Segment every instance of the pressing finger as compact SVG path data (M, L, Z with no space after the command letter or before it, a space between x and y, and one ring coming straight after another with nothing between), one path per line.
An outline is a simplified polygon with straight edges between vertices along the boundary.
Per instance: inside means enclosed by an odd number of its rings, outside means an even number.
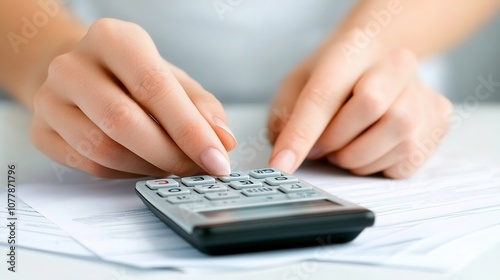
M416 66L416 58L411 52L403 50L398 50L391 54L389 58L384 60L366 71L356 84L353 91L353 95L341 109L325 130L309 155L310 158L319 158L334 151L336 151L347 145L381 118L385 114L408 85L409 81L414 78Z
M143 106L160 124L185 154L209 173L215 175L226 175L230 173L230 167L227 152L216 134L210 125L199 112L171 71L163 62L163 58L159 54L153 42L147 33L136 25L128 23L128 28L124 28L125 24L116 25L112 20L102 20L97 22L96 32L89 32L90 36L94 36L104 42L106 37L109 44L93 51L106 67L110 69L125 86L135 100ZM112 43L127 40L127 45Z
M313 145L318 139L333 117L349 95L356 79L362 71L366 67L367 61L361 60L354 61L350 71L345 71L344 58L341 52L334 52L331 56L325 59L318 67L312 75L296 102L289 120L277 138L271 157L270 166L276 167L290 173L296 169L307 155Z

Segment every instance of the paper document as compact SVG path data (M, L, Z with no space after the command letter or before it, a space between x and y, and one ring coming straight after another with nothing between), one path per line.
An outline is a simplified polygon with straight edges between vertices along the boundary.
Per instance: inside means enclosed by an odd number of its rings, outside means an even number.
M88 183L47 183L25 184L18 188L20 197L96 255L107 260L140 267L165 267L181 269L200 269L215 270L271 266L294 261L313 260L364 263L441 271L449 271L460 268L500 240L500 168L479 165L465 161L435 157L412 178L403 180L354 176L329 166L316 164L305 165L297 172L297 176L335 195L371 209L376 215L375 226L367 229L351 243L339 245L330 245L328 240L318 240L318 245L306 248L213 257L200 253L171 230L149 211L135 193L135 180L93 180Z
M17 246L28 248L58 253L84 257L97 257L91 252L77 242L63 230L40 214L20 199L16 198L16 208L17 226L16 228L19 238ZM8 212L5 207L0 210L0 216L3 220L7 220ZM6 224L0 228L0 236L8 236ZM7 244L6 239L1 239L0 244ZM4 194L0 194L0 197L4 198Z

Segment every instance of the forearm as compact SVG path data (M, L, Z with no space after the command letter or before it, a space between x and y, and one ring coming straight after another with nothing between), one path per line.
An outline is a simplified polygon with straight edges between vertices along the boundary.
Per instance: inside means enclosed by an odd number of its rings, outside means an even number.
M12 0L3 0L0 4L0 34L2 38L0 43L0 84L11 94L29 108L32 108L32 99L34 94L46 78L48 66L53 58L71 49L85 34L86 28L79 22L58 2L54 0L26 0L22 1Z
M362 32L363 39L375 40L388 48L404 47L413 50L420 58L428 56L446 49L457 43L471 33L492 16L497 14L500 4L500 0L481 0L477 1L463 0L421 0L417 1L407 0L361 0L344 20L332 36L336 38L346 33L357 29Z

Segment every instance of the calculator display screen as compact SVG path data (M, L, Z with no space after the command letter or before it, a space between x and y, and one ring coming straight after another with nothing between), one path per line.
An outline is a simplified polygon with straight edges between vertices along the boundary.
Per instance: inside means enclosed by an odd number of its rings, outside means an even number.
M272 213L289 213L291 210L295 213L300 213L301 210L311 209L320 210L326 210L341 207L341 205L332 202L328 200L316 200L312 201L294 202L282 204L270 205L263 205L250 207L246 207L227 209L221 210L198 212L208 218L226 218L249 217Z

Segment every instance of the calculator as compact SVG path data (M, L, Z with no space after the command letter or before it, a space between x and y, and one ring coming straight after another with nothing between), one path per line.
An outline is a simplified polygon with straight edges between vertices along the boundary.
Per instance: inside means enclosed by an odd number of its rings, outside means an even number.
M320 245L326 243L344 243L352 240L365 228L373 225L375 218L374 213L367 209L332 195L296 177L274 168L263 168L240 172L236 172L220 177L201 175L186 177L176 177L136 182L136 192L151 211L167 225L195 247L206 254L215 255L230 254L274 249Z

